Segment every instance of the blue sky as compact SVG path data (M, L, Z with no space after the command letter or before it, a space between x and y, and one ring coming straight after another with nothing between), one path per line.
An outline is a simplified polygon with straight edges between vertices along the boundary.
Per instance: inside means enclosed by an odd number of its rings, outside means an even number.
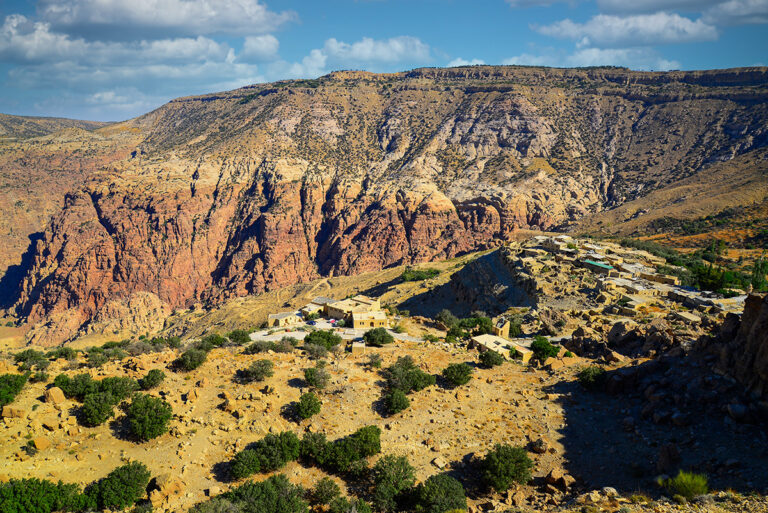
M337 69L364 69L372 71L396 71L425 66L449 66L474 63L562 66L618 65L647 70L727 68L768 64L768 0L281 0L40 0L34 1L0 0L0 113L59 116L99 120L123 120L146 112L175 97L231 89L247 84L289 78L312 78Z

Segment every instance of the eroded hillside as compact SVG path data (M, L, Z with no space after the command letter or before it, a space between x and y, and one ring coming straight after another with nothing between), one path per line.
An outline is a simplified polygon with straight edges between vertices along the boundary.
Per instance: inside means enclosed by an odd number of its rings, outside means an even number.
M59 340L102 311L129 311L138 294L159 314L193 303L262 292L324 276L358 273L395 265L446 258L499 244L519 228L565 228L578 220L694 177L716 162L739 159L763 148L768 140L768 71L764 68L700 72L642 73L613 68L577 70L485 66L381 75L341 71L316 80L264 84L228 92L176 100L151 113L109 130L136 129L143 139L129 155L69 194L35 249L16 304L16 313L34 323L51 317L67 324Z

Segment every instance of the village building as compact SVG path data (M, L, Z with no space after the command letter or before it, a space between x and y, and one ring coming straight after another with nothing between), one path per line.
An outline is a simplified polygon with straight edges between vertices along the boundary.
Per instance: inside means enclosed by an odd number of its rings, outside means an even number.
M315 298L309 303L299 310L305 316L315 313L324 314L326 305L336 301L334 299L321 296Z
M493 326L493 334L499 337L507 338L509 335L511 325L510 320L504 317L499 317L501 318L496 319Z
M284 313L268 314L268 327L285 327L294 325L300 323L302 320L302 318L294 312L282 312Z
M385 312L381 310L376 311L360 312L352 312L351 316L352 324L352 328L356 329L373 328L384 328L388 327L388 320Z
M380 300L371 298L363 295L358 295L350 298L325 304L325 314L329 317L337 319L351 320L352 313L357 312L372 312L381 310Z
M590 259L585 259L581 261L581 265L586 268L596 273L610 276L613 271L613 275L618 275L613 266L600 262L595 261Z
M533 354L531 350L508 340L495 335L485 334L472 337L470 345L471 349L475 347L481 352L492 350L500 354L508 359L515 359L519 357L523 364L527 364L530 360Z

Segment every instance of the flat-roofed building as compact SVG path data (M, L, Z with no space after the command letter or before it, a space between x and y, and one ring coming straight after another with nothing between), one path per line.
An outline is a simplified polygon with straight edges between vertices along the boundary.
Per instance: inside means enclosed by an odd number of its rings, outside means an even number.
M375 299L362 295L358 295L351 298L332 302L325 305L325 311L326 315L332 318L339 319L351 320L351 314L355 312L370 312L382 310L379 299Z
M352 312L351 316L352 322L352 327L356 329L375 328L384 328L388 327L388 320L385 312L381 310L369 312Z
M282 327L291 326L297 324L303 320L299 317L295 312L282 312L284 313L268 314L268 327Z
M471 337L472 347L477 347L480 352L491 350L497 352L508 359L514 359L518 357L522 360L522 363L527 364L530 360L533 354L531 350L508 340L495 335L485 334Z
M304 316L314 313L325 313L325 308L327 304L337 301L335 299L320 296L315 298L309 303L303 307L300 311Z

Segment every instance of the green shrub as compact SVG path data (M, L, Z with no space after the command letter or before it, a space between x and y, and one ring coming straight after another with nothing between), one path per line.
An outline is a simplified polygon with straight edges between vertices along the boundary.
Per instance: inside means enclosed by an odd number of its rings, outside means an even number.
M387 344L394 342L394 337L384 328L379 327L370 330L365 333L363 337L366 343L371 346L378 347L382 347Z
M546 337L541 336L537 336L531 344L531 349L535 358L541 362L543 362L548 358L557 356L559 352L559 347L552 345Z
M493 332L493 323L491 319L483 315L475 315L475 316L462 319L459 322L459 327L466 329L472 334L476 335L485 334L489 334Z
M334 346L339 344L342 342L342 338L332 330L316 330L308 334L304 339L304 345L317 345L322 346L329 351Z
M60 388L66 397L71 399L73 398L83 402L86 395L99 392L99 384L88 374L81 374L77 375L72 378L63 374L59 374L54 380L53 385Z
M302 395L296 406L296 411L299 417L303 419L307 419L319 413L321 409L321 403L318 397L313 392L309 392Z
M328 349L323 345L311 344L304 344L303 348L307 354L310 358L315 360L327 357L328 353Z
M442 372L442 376L453 386L458 386L463 385L469 382L472 376L473 370L468 364L465 363L449 364Z
M165 374L162 370L156 369L151 369L144 377L139 380L139 385L142 390L149 390L158 386L165 378Z
M51 513L59 511L83 511L97 507L88 498L80 492L79 486L72 484L64 484L60 481L56 483L35 478L13 479L6 483L0 483L0 510L4 513Z
M328 443L325 434L321 433L306 432L301 440L299 450L299 455L304 462L311 463L319 463L322 459L322 455L326 450Z
M581 369L577 376L580 383L584 388L591 390L597 390L602 388L606 380L606 370L596 365L592 365Z
M93 368L98 368L106 364L109 360L108 356L102 352L92 351L87 354L86 361L88 367Z
M84 397L82 408L80 409L84 425L94 427L102 424L114 415L114 406L118 402L111 393L107 392L90 393Z
M151 475L146 466L139 462L131 462L112 471L104 478L86 488L85 494L90 496L100 509L121 510L132 505L145 494Z
M30 382L35 383L44 383L48 381L50 377L48 373L39 371L37 372L36 372L29 378Z
M400 334L405 333L406 330L405 329L401 324L398 324L394 326L390 329L395 333Z
M239 345L247 344L250 340L249 331L241 329L237 329L232 331L227 334L227 338L233 343Z
M115 404L129 397L134 392L140 389L139 383L134 379L126 377L108 377L96 382L100 392L109 393L115 398Z
M168 424L173 415L171 406L163 400L146 394L138 394L133 400L127 411L127 417L132 434L139 440L143 441L147 441L157 437L168 431Z
M326 369L319 365L313 368L308 368L304 370L304 376L305 380L310 387L321 390L326 388L330 380L330 375Z
M28 377L27 375L13 374L5 374L0 376L0 409L4 406L11 403L23 388L27 381Z
M248 482L225 493L193 507L189 513L309 513L308 503L304 500L305 490L299 486L291 484L284 475L276 475L260 482Z
M495 351L491 350L486 350L488 351L481 352L479 356L480 365L484 368L489 369L503 364L505 360L503 356L499 353Z
M431 268L420 270L414 269L410 267L406 267L401 276L402 281L407 282L417 281L421 281L435 277L440 274L439 270Z
M22 370L27 371L34 369L44 370L51 364L45 354L39 351L31 349L27 349L13 355L15 362L20 365Z
M63 358L69 360L74 360L79 352L69 347L58 347L47 352L46 357L53 360Z
M378 511L387 513L399 511L398 503L404 493L413 487L415 483L415 470L410 464L405 456L386 455L379 459L372 469L371 474L371 479L373 486L373 504Z
M454 509L467 510L466 496L465 491L461 483L455 479L445 474L438 474L430 477L425 482L418 485L414 493L415 498L414 511L417 513L442 513Z
M459 320L453 313L446 309L443 309L436 315L435 319L449 329L454 326L458 325Z
M388 389L400 389L406 394L414 391L418 391L435 384L435 378L434 376L420 370L415 364L410 356L399 357L395 364L387 368L384 373Z
M663 484L665 488L675 495L679 495L688 500L698 496L707 494L709 490L708 487L708 480L706 475L692 473L680 470L676 476L666 480Z
M216 333L205 335L198 343L196 348L204 350L207 352L217 347L221 347L227 344L227 339Z
M366 363L367 366L371 368L381 368L382 364L382 356L377 353L369 354Z
M243 383L260 382L265 380L265 379L274 375L274 364L269 360L264 359L253 362L247 369L239 371L238 375L239 381Z
M325 450L321 453L318 462L320 465L333 471L346 473L352 469L355 462L362 459L379 453L381 449L380 440L381 430L376 426L367 426L357 430L355 433L326 445Z
M371 507L364 501L360 499L350 499L343 497L339 497L333 500L332 500L329 506L328 513L373 513Z
M496 444L493 450L489 452L481 462L482 478L485 484L499 492L507 491L513 483L527 484L530 480L533 463L524 448L507 445Z
M396 414L406 409L410 406L410 402L405 393L399 389L392 389L385 396L385 403L386 411L390 414Z
M236 454L232 462L231 469L233 477L240 479L256 473L269 472L282 468L287 462L296 460L299 456L301 442L293 432L284 432L277 435L269 434L249 447Z
M337 483L328 477L322 477L315 485L311 492L311 502L320 505L329 505L332 501L340 496L341 492L340 488Z
M205 350L192 348L185 351L176 362L177 366L183 370L190 371L198 368L207 360L207 353Z

